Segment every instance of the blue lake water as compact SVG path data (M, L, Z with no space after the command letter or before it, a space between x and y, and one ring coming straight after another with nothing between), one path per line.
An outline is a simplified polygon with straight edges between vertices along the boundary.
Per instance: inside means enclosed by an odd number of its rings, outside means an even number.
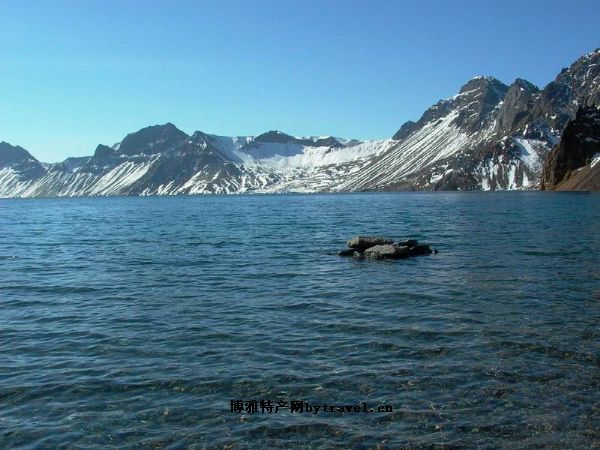
M598 448L600 442L600 194L518 193L388 193L374 194L0 200L0 448L347 448L457 448ZM334 254L355 234L380 234L398 238L415 238L438 249L440 254L390 262L358 261ZM283 408L278 413L231 412L231 400L305 401L310 404L390 405L392 412L295 414Z

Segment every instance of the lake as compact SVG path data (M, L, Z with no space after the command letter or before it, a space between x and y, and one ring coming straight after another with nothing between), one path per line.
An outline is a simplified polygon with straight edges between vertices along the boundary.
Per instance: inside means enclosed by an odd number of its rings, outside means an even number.
M455 448L593 448L600 444L600 194L514 192L510 193L397 193L0 200L0 447L153 448ZM348 239L358 234L414 238L439 250L439 254L396 261L362 261L336 256ZM366 405L372 412L306 412L306 405ZM267 400L281 407L269 413ZM291 402L305 410L292 412Z

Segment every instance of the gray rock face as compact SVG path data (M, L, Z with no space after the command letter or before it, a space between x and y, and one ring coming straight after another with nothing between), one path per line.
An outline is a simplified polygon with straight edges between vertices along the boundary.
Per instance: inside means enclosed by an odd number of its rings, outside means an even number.
M525 80L518 78L509 88L498 111L496 126L496 132L500 134L508 134L513 133L526 124L528 115L530 114L536 99L539 95L540 90L533 84Z
M372 259L400 259L405 258L411 256L409 247L404 246L400 247L393 245L387 244L385 245L376 245L365 250L364 254L365 258Z
M475 132L488 125L493 122L492 112L504 98L509 88L504 84L498 80L492 77L476 77L463 86L454 102L453 107L459 111L458 116L455 120L455 124L459 127L469 132Z
M348 241L348 247L355 250L363 251L367 249L376 245L380 245L393 244L393 240L385 237L377 236L356 236Z

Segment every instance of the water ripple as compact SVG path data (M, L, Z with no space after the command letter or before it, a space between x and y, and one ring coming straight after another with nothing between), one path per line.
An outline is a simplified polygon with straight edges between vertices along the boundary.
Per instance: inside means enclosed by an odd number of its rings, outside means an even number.
M597 448L600 425L600 300L600 195L420 193L381 194L19 200L1 201L0 282L0 448L260 448ZM440 250L439 255L392 262L355 261L335 255L349 237L358 233L422 239ZM303 400L314 403L393 405L393 412L366 414L230 414L230 399Z

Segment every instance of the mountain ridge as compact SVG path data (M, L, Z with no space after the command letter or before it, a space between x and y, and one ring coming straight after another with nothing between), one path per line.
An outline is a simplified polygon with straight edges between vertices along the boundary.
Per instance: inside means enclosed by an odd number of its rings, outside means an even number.
M467 81L455 95L439 101L426 110L418 120L405 122L390 139L368 141L350 140L328 136L295 137L275 129L255 136L225 137L197 131L189 135L170 123L149 126L129 134L114 146L98 145L91 156L72 158L53 164L41 163L23 148L4 143L0 144L0 197L127 195L165 195L219 193L318 192L407 190L485 190L538 188L543 164L551 150L559 141L563 131L582 105L600 103L600 48L578 59L542 89L521 78L508 85L491 76L477 76Z

